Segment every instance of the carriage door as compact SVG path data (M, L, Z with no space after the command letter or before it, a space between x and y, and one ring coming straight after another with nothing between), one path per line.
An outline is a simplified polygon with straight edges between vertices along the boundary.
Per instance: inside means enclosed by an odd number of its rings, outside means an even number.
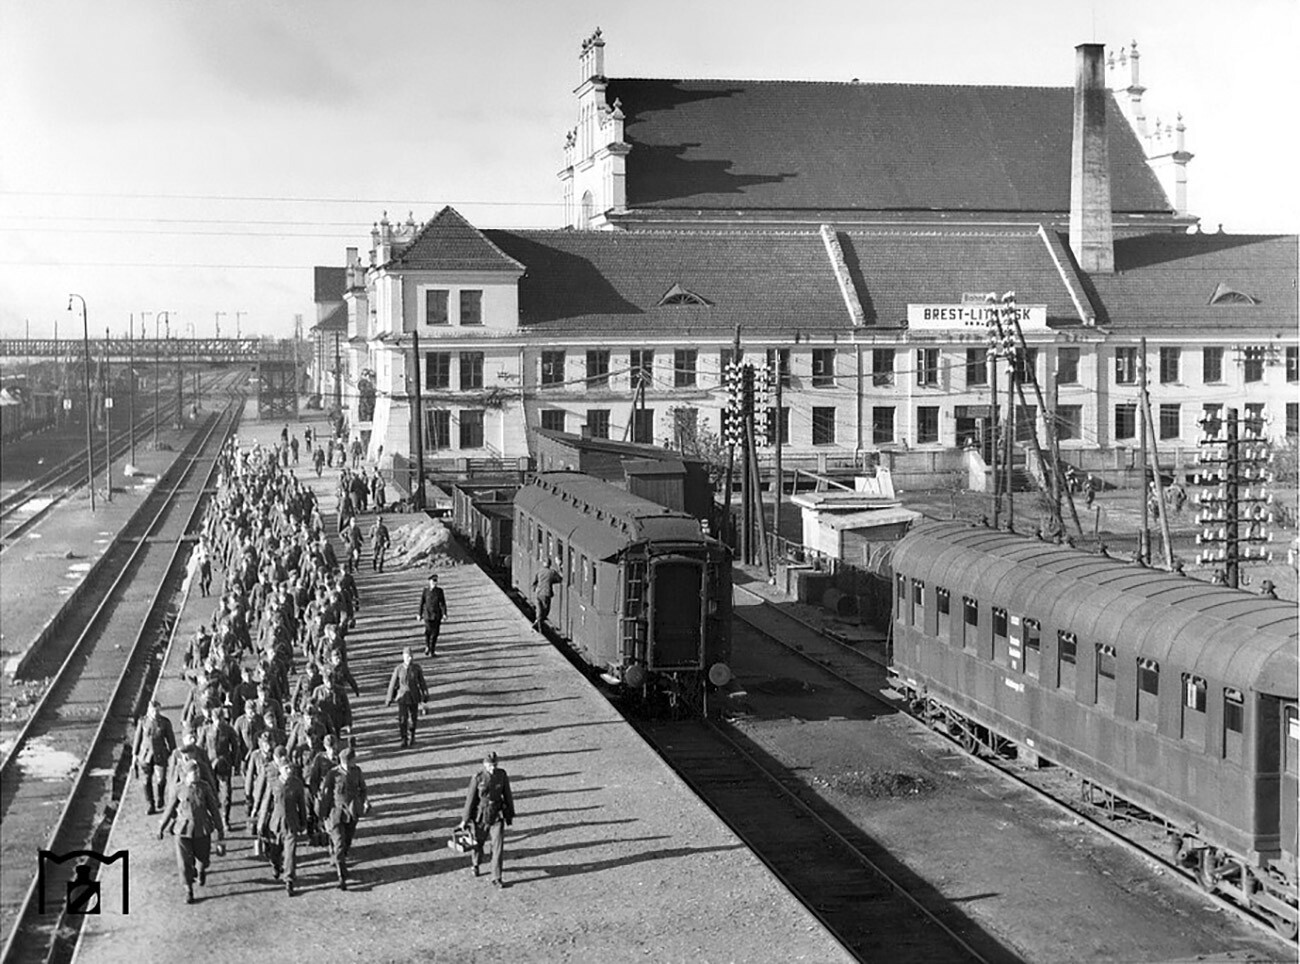
M703 565L702 561L673 556L651 562L651 578L649 602L651 607L650 638L650 667L657 669L694 669L702 667L701 627L703 620Z
M1283 764L1280 785L1280 838L1283 851L1295 854L1300 840L1297 824L1298 788L1300 781L1300 719L1298 715L1297 704L1288 702L1282 705L1281 733Z

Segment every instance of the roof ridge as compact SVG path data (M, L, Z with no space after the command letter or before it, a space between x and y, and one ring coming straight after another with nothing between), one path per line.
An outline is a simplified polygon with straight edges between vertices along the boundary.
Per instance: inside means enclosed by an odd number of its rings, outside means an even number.
M879 81L761 78L631 77L606 77L606 83L643 81L650 82L738 84L769 84L816 85L854 87L910 87L933 88L1019 90L1043 90L1072 91L1072 87L1065 85L1048 85L960 83L931 83L919 81Z

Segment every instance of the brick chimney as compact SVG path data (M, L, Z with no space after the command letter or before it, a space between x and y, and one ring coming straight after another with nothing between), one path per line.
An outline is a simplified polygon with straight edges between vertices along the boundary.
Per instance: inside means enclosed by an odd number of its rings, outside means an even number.
M1104 44L1081 44L1076 47L1076 75L1074 99L1069 246L1084 272L1106 274L1114 273L1114 250L1106 120L1108 92L1105 80Z

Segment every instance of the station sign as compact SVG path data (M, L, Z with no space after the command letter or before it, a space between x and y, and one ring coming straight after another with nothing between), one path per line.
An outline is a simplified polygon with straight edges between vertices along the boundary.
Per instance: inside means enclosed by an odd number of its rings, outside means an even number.
M969 304L909 304L907 313L908 327L914 331L947 331L979 329L982 333L991 322L992 313L999 310L995 305ZM1048 331L1046 305L1017 305L1016 313L1022 331Z

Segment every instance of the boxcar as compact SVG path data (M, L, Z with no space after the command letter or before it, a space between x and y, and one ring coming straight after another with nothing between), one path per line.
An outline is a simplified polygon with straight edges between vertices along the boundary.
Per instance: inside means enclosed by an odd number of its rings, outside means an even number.
M1300 723L1297 719L1297 613L1295 605L998 531L953 522L924 526L905 537L894 550L893 676L915 709L974 749L1011 743L1074 771L1088 784L1162 819L1171 828L1178 858L1207 889L1220 891L1272 919L1284 936L1296 933L1297 773L1300 768Z
M698 520L578 472L541 473L516 493L512 575L513 586L529 601L534 577L549 558L561 576L548 621L552 628L568 641L581 658L613 684L635 692L648 701L704 707L707 689L729 682L731 602L730 555L726 545L704 535Z

